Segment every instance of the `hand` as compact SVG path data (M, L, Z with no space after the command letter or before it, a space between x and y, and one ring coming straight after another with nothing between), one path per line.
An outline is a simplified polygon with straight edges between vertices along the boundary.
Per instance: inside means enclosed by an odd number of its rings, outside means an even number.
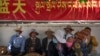
M34 47L31 47L31 51L34 51Z
M45 56L45 53L43 53L42 56Z
M7 52L8 56L11 52Z
M20 52L18 56L22 56L22 52L21 54Z

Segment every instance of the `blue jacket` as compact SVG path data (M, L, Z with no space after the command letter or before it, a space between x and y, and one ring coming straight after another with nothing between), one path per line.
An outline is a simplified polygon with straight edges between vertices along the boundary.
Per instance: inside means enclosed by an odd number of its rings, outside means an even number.
M20 52L24 52L25 42L25 37L20 35L18 38L16 35L13 35L10 40L8 46L8 51L11 52L11 47L14 46L16 48L20 48Z

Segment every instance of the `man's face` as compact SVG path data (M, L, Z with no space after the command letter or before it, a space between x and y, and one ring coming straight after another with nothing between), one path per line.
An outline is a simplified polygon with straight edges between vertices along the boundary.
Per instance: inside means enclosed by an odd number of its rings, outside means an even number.
M31 37L35 38L36 37L36 33L34 32L32 32L31 35Z
M23 32L20 31L16 31L16 35L19 35Z
M53 33L52 32L48 32L46 33L48 37L52 37L53 35Z
M91 33L92 32L88 29L85 29L87 35L90 35Z
M71 33L72 31L69 29L65 29L66 34L67 33Z

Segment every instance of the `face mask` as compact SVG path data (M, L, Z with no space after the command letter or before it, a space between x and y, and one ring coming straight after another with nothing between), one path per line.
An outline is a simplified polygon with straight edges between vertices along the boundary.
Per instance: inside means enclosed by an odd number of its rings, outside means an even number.
M53 38L53 42L55 43L59 43L58 42L56 38Z
M17 37L19 34L19 32L16 32Z
M68 48L72 47L73 42L66 42L67 47L70 47Z

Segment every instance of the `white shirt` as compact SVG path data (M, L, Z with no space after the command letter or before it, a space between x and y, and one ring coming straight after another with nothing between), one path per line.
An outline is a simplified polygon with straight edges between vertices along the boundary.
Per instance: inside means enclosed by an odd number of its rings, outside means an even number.
M48 50L49 43L53 40L52 39L48 39L47 46L46 50L47 49Z
M59 30L57 31L56 31L54 35L55 35L55 36L58 41L58 42L62 43L66 43L67 38L73 36L73 34L68 34L67 35L64 30ZM65 33L66 34L66 38L65 35ZM64 37L65 37L65 38L64 39Z
M55 35L55 36L58 41L58 42L62 43L66 43L66 39L64 39L65 31L63 30L59 30L57 31L56 31L54 35Z

